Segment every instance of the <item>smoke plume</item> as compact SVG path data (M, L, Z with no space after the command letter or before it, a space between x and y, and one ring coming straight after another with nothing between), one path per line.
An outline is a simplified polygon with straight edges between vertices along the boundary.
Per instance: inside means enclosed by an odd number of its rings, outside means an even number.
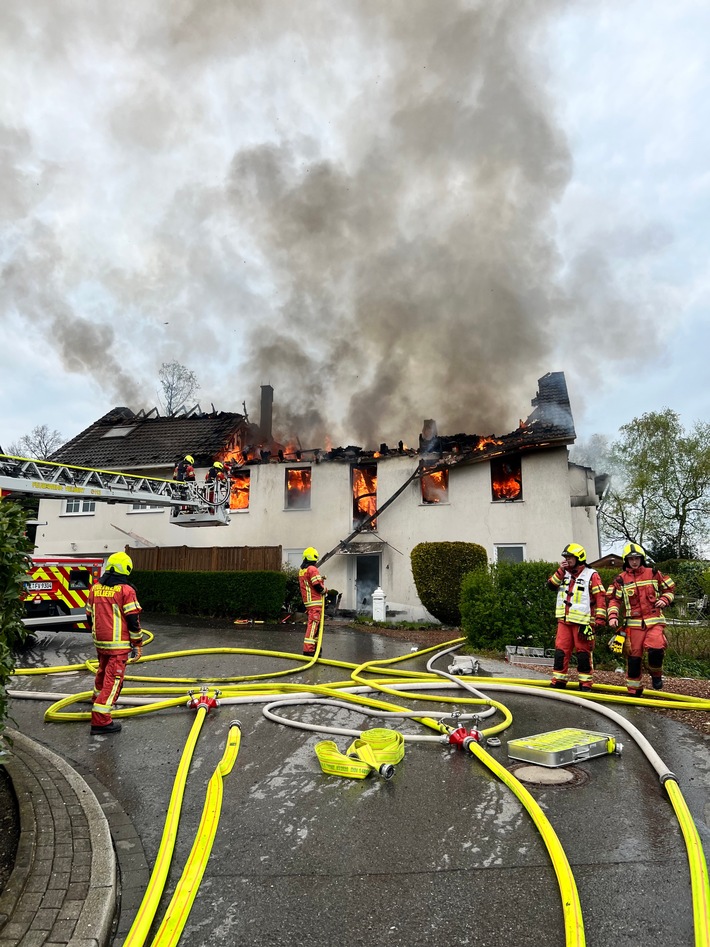
M510 430L526 412L539 375L561 369L588 317L591 280L597 330L616 326L623 295L606 273L603 248L565 265L556 234L555 209L572 175L570 148L556 119L545 72L545 35L563 0L359 0L270 0L150 0L91 6L63 0L13 0L5 5L2 74L12 89L0 139L3 305L52 346L66 371L87 377L108 402L139 408L154 405L159 365L177 359L196 373L208 406L240 412L243 400L256 407L261 383L275 387L274 430L309 447L331 441L367 446L415 438L423 418L436 417L440 431L489 433Z

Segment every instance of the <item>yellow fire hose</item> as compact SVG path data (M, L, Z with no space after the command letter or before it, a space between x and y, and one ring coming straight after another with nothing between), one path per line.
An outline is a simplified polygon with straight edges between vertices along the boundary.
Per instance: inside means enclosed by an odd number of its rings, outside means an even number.
M333 740L320 741L314 748L323 772L327 774L362 779L374 772L389 780L394 774L394 766L404 758L404 739L399 732L383 728L374 728L362 732L361 737L355 740L343 755Z
M552 862L558 882L561 896L567 947L584 947L585 939L580 900L572 871L562 846L552 826L539 805L534 798L515 776L502 766L474 740L470 740L467 748L516 795L532 818L542 838Z
M239 751L241 739L241 725L236 719L230 723L229 734L222 758L209 780L201 819L192 848L184 869L151 947L173 947L178 943L200 885L211 851L220 818L223 794L223 778L231 772Z
M207 713L206 707L199 707L181 757L168 806L166 822L151 876L145 893L132 926L124 942L124 947L142 947L151 927L165 884L175 844L186 780L197 739Z
M263 655L296 661L296 666L279 672L228 678L148 678L134 675L130 680L164 685L149 690L152 695L163 694L166 698L138 707L123 707L116 716L135 716L184 704L185 690L164 684L225 683L224 696L238 701L272 699L276 694L307 693L319 698L336 698L349 704L394 712L403 708L390 702L345 692L355 681L364 688L401 698L411 696L404 681L436 691L438 675L393 669L390 665L437 650L437 646L394 658L357 665L320 658L323 620L321 615L321 627L315 656L307 658L292 653L230 648L203 649L144 656L139 663L183 656L213 654L238 654ZM569 865L553 830L541 812L534 814L528 807L527 790L473 739L469 749L514 792L529 811L546 844L556 872L564 906L567 947L582 947L584 938L579 901ZM683 832L689 859L693 896L696 947L710 947L708 928L708 881L707 868L697 830L677 784L669 778L665 785ZM336 767L347 765L352 771L337 774L361 778L383 766L378 749L364 737L365 730L342 755L333 741L322 741L319 746L331 744L317 753L322 769L336 773ZM650 699L628 697L624 688L611 685L598 685L593 692L572 699L691 710L710 710L710 702L662 692ZM154 871L157 883L161 874L164 885L178 817L173 814L181 801L184 783L177 789L183 767L186 775L196 738L191 733L182 758L188 754L186 767L181 762L171 800L168 821ZM273 683L273 677L302 672L317 662L328 666L347 668L351 679L322 685ZM417 694L415 699L494 707L503 715L503 722L480 732L484 736L506 729L513 719L505 705L489 699L478 699L470 696L450 698L435 694ZM158 893L151 913L149 896L155 889L154 876L125 944L129 947L144 943L160 897ZM91 701L91 691L58 700L46 711L45 720L67 720L88 719L89 712L68 712L63 709L75 701ZM487 686L503 685L502 689L546 689L549 683L515 678L486 678ZM95 661L62 668L18 669L16 673L54 673L95 669ZM451 732L450 728L430 716L407 715L441 734ZM146 693L144 686L123 689L122 698ZM388 676L365 680L364 675L381 674L386 666ZM134 931L145 929L142 940L137 940ZM353 774L356 767L363 775Z

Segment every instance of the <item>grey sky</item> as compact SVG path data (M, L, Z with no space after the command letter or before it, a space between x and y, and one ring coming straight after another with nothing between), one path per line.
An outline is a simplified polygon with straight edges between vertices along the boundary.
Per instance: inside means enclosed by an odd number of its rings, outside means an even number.
M504 433L528 412L537 377L549 371L566 371L579 435L609 433L643 411L673 407L687 423L710 414L706 377L708 276L707 59L710 7L692 0L627 2L369 0L273 0L261 5L233 0L151 0L113 4L59 0L7 0L0 15L0 220L0 313L5 343L0 350L0 445L45 422L69 438L116 404L154 406L161 362L178 359L198 374L201 407L257 413L260 383L274 385L278 433L317 443L415 442L423 417L436 417L442 432Z

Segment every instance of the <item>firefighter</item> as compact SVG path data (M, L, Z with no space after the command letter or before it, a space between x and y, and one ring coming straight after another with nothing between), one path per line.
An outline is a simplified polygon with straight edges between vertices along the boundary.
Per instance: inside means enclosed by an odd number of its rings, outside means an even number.
M177 463L174 469L172 479L182 484L195 481L194 459L192 455L188 454ZM179 494L181 498L186 499L188 495L188 488L183 486L179 488ZM178 507L172 507L171 514L176 517L179 511ZM180 511L186 508L181 506Z
M142 610L133 587L128 580L134 566L131 559L125 552L117 552L108 557L104 574L90 589L86 609L87 619L92 632L98 658L98 668L95 679L91 720L91 735L118 733L121 729L121 723L112 720L111 713L117 701L122 688L128 659L140 659L142 647L142 634L139 615Z
M628 693L634 696L641 696L643 689L641 678L643 653L647 652L647 662L653 690L661 690L663 686L662 669L667 640L664 631L666 622L662 611L674 601L675 585L674 580L647 564L647 558L643 546L630 541L624 547L622 555L624 569L614 580L608 591L608 625L617 632L609 641L609 648L615 654L626 657L626 682Z
M219 461L215 461L205 475L205 482L209 484L225 483L227 478L224 471L224 467L223 463ZM208 491L208 502L214 502L215 498L215 489L213 485Z
M587 565L586 551L580 544L569 543L562 552L563 562L548 580L548 587L557 592L556 615L558 621L555 642L555 652L551 686L565 689L569 678L568 670L572 652L577 654L579 689L583 691L591 691L593 682L593 655L595 629L606 624L606 598L605 589L598 573Z
M194 459L192 455L188 454L176 464L173 473L173 480L180 482L195 481Z
M325 576L320 574L317 565L319 555L315 547L307 547L303 553L303 558L299 572L299 583L302 599L306 609L306 631L303 644L303 654L307 656L315 655L319 638L322 630L326 595Z

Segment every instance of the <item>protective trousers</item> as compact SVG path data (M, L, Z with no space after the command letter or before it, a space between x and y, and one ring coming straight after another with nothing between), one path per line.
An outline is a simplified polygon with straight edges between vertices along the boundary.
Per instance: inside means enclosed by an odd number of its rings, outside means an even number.
M647 651L648 670L651 678L662 678L663 661L667 642L663 624L654 624L647 627L628 627L624 629L627 635L624 653L626 657L626 683L628 692L633 693L642 688L642 659L644 650Z
M325 598L322 601L310 606L306 610L306 631L303 644L303 653L307 655L315 654L318 640L320 635L325 604Z
M574 623L558 621L555 643L555 656L551 683L557 686L564 686L569 678L568 672L570 659L573 652L577 653L578 676L580 685L591 686L592 680L593 664L592 653L594 646L594 640L586 638L582 633L588 626L582 626Z
M99 666L95 678L91 722L91 726L106 726L112 722L111 712L117 701L123 685L127 662L130 652L129 650L114 651L97 649L98 662Z

